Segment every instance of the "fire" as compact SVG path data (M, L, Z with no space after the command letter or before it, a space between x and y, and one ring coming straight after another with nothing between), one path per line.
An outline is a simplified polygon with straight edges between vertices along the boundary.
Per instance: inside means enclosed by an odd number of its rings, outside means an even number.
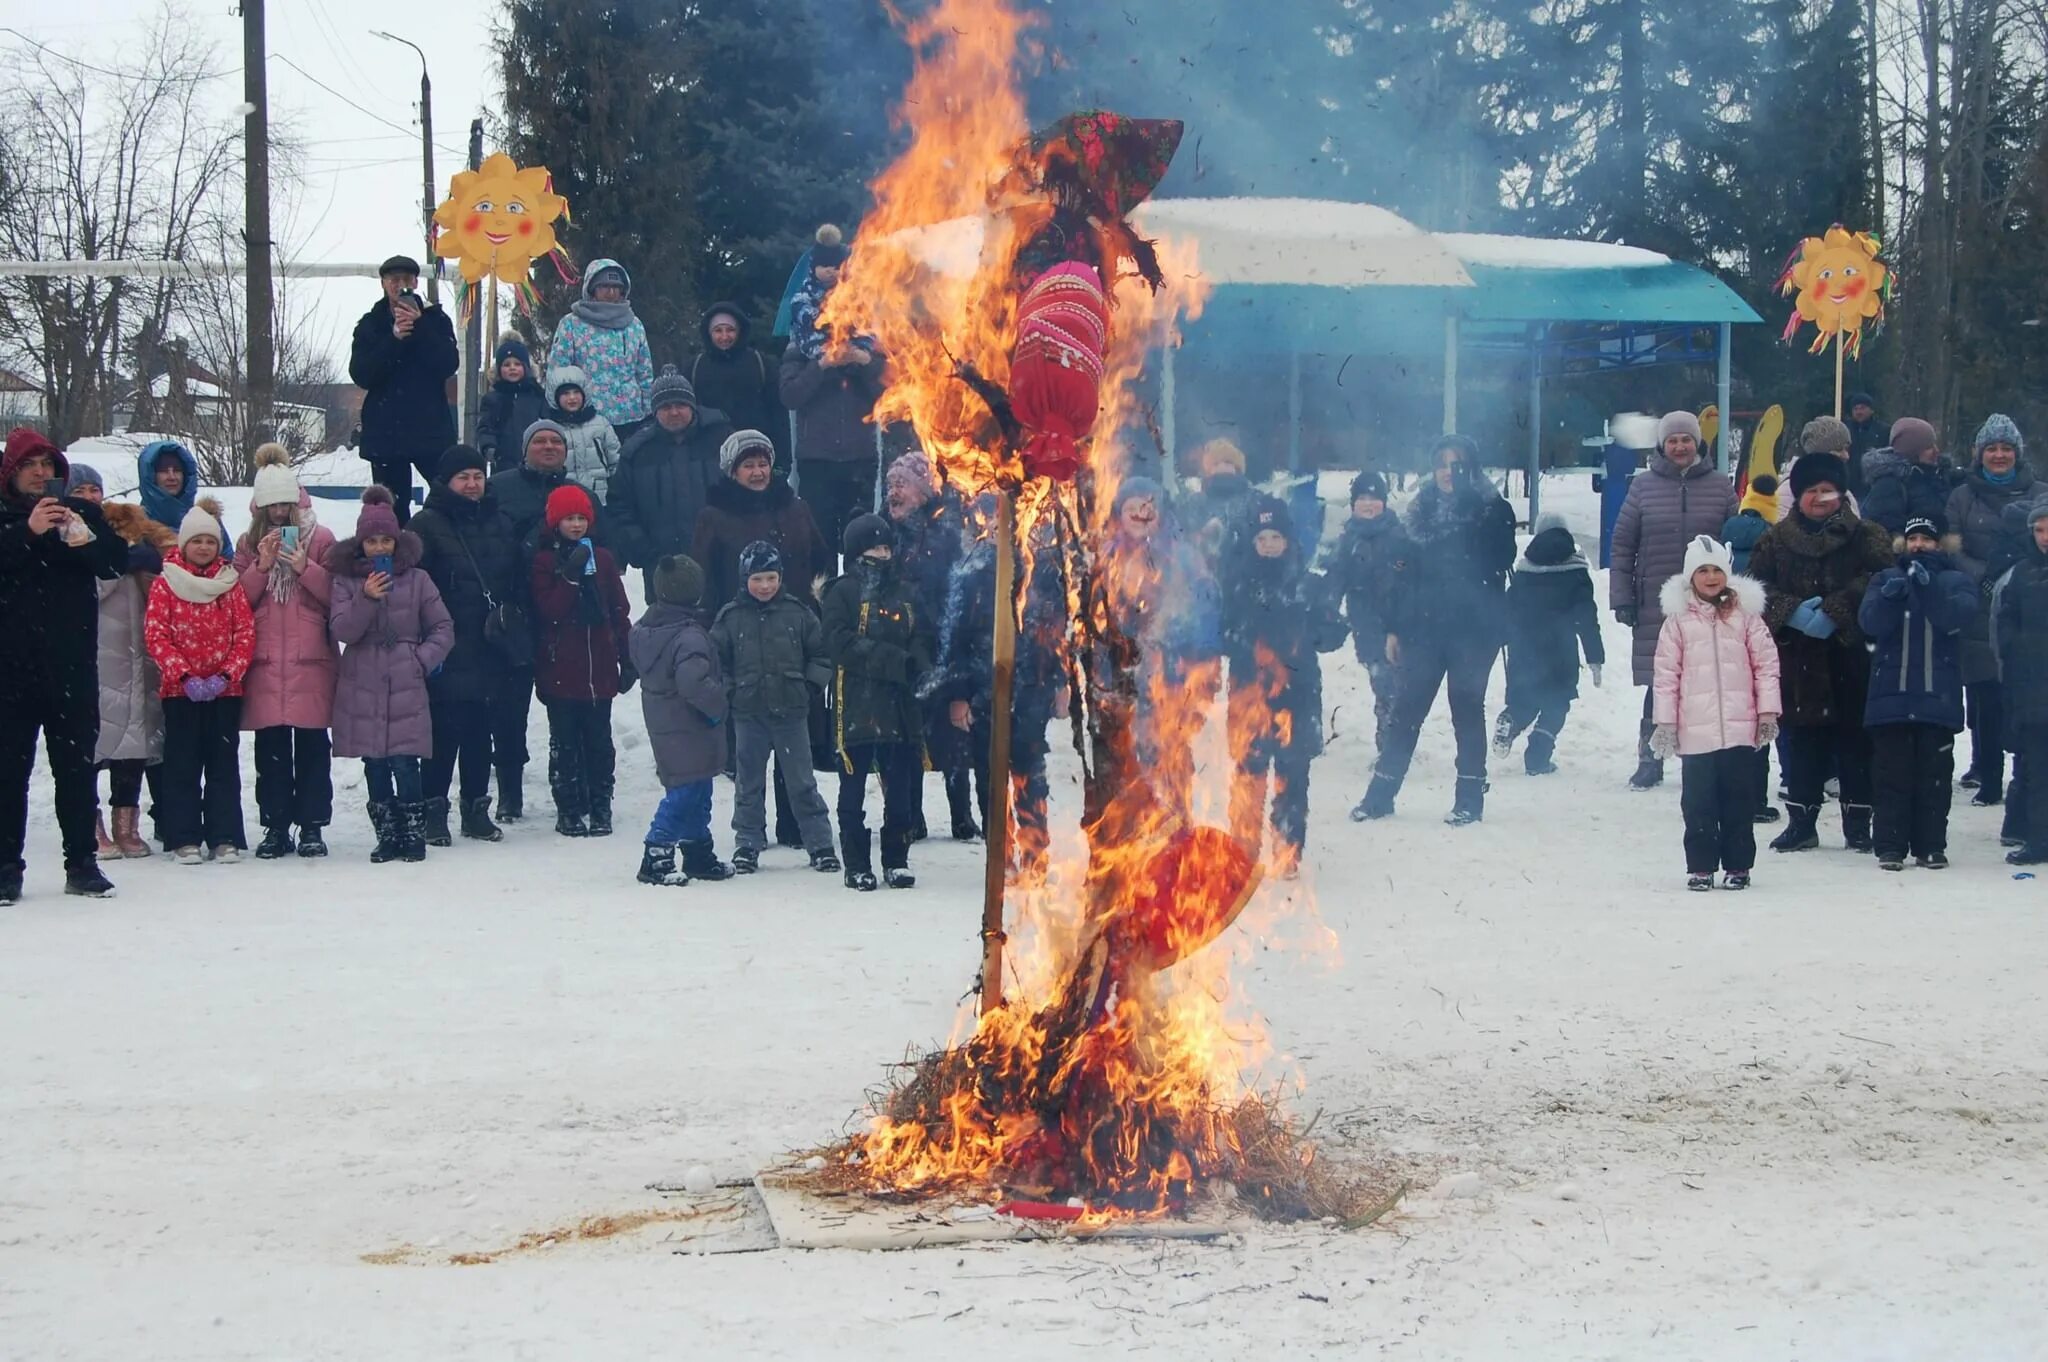
M1111 506L1130 454L1121 441L1154 429L1134 386L1154 350L1177 341L1177 323L1199 314L1205 291L1193 242L1158 242L1163 288L1130 277L1103 281L1115 298L1098 418L1078 485L1028 480L987 400L961 377L963 367L1005 385L1018 309L1012 266L1034 222L1030 208L989 202L1031 129L1011 70L1030 23L1005 0L941 0L920 18L898 20L919 60L896 117L910 145L873 184L875 202L821 318L832 347L870 336L887 360L887 387L875 419L911 423L941 474L969 503L996 487L1016 494L1020 592L1038 552L1061 552L1068 566L1070 673L1089 702L1093 758L1085 863L1056 863L1041 885L1011 881L1006 1005L983 1014L956 1044L924 1060L860 1135L838 1150L839 1166L872 1192L952 1191L1083 1199L1090 1215L1161 1214L1182 1207L1204 1183L1308 1176L1313 1154L1245 1113L1259 1108L1245 1077L1269 1058L1267 1039L1229 980L1230 950L1212 946L1258 885L1258 822L1238 814L1236 838L1207 823L1227 817L1232 761L1195 762L1194 751L1221 726L1219 663L1172 664L1151 631L1170 629L1188 606L1173 595L1194 585L1174 557L1119 538ZM979 266L971 275L936 268L913 247L920 233L980 220ZM1233 700L1232 727L1272 725L1271 687L1250 687Z

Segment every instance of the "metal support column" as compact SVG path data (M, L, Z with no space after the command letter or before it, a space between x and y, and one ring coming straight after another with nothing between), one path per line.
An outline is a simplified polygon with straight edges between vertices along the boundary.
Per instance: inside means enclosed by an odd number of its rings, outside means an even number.
M1725 473L1729 471L1729 455L1733 422L1731 382L1731 323L1724 322L1719 325L1717 388L1717 400L1720 417L1716 448L1716 464Z
M1542 372L1545 328L1539 324L1532 327L1529 354L1530 373L1529 418L1530 425L1527 469L1528 517L1532 533L1540 510L1540 494L1542 434Z
M1459 324L1456 314L1452 314L1445 317L1445 350L1443 406L1443 434L1449 434L1457 431L1458 405L1457 385L1458 381Z
M1166 466L1162 471L1162 481L1168 485L1179 485L1173 482L1178 470L1177 431L1176 407L1177 401L1176 360L1177 344L1169 341L1163 353L1160 394L1160 436L1163 449L1162 456Z
M1290 351L1288 382L1288 444L1287 469L1290 474L1298 474L1301 468L1301 447L1302 401L1300 355L1298 351Z

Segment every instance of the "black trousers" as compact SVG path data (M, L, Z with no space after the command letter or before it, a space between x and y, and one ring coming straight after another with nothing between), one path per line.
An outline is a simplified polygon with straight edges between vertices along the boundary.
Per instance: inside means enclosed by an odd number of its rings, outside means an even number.
M368 758L363 761L367 797L371 804L416 804L423 799L423 760L416 756L395 756L383 758Z
M1519 737L1523 731L1533 728L1527 749L1527 760L1532 764L1549 757L1553 754L1558 736L1568 719L1573 702L1569 697L1557 696L1538 703L1526 700L1508 705L1505 711L1512 737Z
M1253 743L1234 774L1229 805L1233 835L1255 849L1263 842L1261 823L1271 785L1271 824L1277 844L1298 856L1305 841L1311 756L1301 745L1265 741Z
M97 794L93 760L99 729L96 683L89 679L91 701L81 704L19 696L0 696L0 868L18 869L23 865L29 790L38 733L43 737L55 793L55 806L66 867L94 860L97 848L94 830ZM25 646L18 639L8 646Z
M1736 747L1681 758L1681 808L1684 820L1684 846L1688 874L1711 874L1720 868L1734 873L1751 871L1755 858L1754 815L1756 790L1754 748Z
M543 698L549 725L549 782L558 813L581 816L589 813L594 802L610 803L613 795L616 759L611 732L611 700L559 700Z
M1993 681L1970 684L1966 689L1972 751L1970 770L1978 776L1982 790L1997 794L2003 792L2006 764L2002 683Z
M109 795L107 805L115 809L139 807L145 776L149 763L144 759L120 759L101 763L108 773Z
M2009 812L2017 815L2011 830L2030 847L2048 847L2048 790L2035 790L2048 774L2048 725L2021 725L2016 732L2017 757L2014 784L2019 790L2019 808L2014 811L2010 794L2007 803Z
M494 762L504 780L506 771L517 773L530 760L527 737L531 706L534 696L534 676L531 669L506 672L492 689L489 704Z
M394 508L401 526L408 523L413 510L413 499L412 495L414 463L399 457L370 459L370 466L376 481L391 491L395 504ZM431 486L434 470L430 465L419 469L423 482Z
M1786 728L1785 787L1789 803L1818 810L1824 801L1824 786L1830 772L1838 778L1841 800L1845 808L1871 805L1871 753L1869 734L1858 721L1829 726L1799 726Z
M840 772L836 808L844 865L850 870L871 871L870 832L863 813L867 776L871 771L879 777L884 799L884 813L881 834L881 857L883 869L907 868L911 833L917 816L924 758L918 742L857 745L846 750Z
M331 740L327 730L278 726L256 730L254 737L257 804L260 824L267 829L283 829L295 824L304 827L324 827L332 822Z
M1387 779L1397 790L1409 769L1421 728L1434 705L1439 688L1447 689L1456 747L1456 773L1461 778L1485 778L1488 740L1484 712L1486 688L1499 650L1465 638L1441 640L1417 636L1416 640L1402 639L1396 698L1374 772L1375 779Z
M1954 732L1931 724L1888 724L1871 729L1874 830L1872 846L1880 859L1904 859L1905 855L1927 856L1946 851L1954 769Z
M159 768L158 832L166 849L195 846L247 848L241 799L239 747L242 698L229 696L198 703L180 696L164 699L165 730L164 759Z
M489 796L494 750L494 720L497 716L490 699L466 699L430 693L430 711L433 734L433 751L425 766L425 798L446 799L458 766L460 773L459 797L465 801Z
M1047 769L1048 746L1044 734L1050 716L1013 714L1010 748L1011 806L1019 848L1037 856L1045 850L1049 840L1047 807L1049 796ZM987 716L977 713L973 727L964 735L972 770L974 795L984 829L988 825L993 734ZM953 773L947 772L949 802L953 791ZM962 811L956 804L952 811L957 816Z
M845 528L852 519L873 511L876 491L876 464L872 458L843 462L800 458L798 462L802 498L808 505L831 552L836 556L842 551ZM829 562L820 566L831 572L834 563Z

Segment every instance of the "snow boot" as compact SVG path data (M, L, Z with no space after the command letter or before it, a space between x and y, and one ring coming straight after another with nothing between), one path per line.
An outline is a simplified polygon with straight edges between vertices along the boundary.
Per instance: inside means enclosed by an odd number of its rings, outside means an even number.
M1758 812L1753 815L1753 823L1759 825L1774 825L1782 819L1782 812L1774 806L1766 804Z
M1457 792L1453 807L1443 821L1452 826L1466 826L1482 820L1486 781L1481 777L1458 777L1456 785Z
M1714 877L1710 872L1701 874L1688 874L1687 889L1693 892L1710 892L1714 887Z
M120 856L126 859L145 859L152 854L148 844L139 836L140 807L115 807L112 811L112 835Z
M101 858L117 857L119 853L118 846L109 835L103 813L96 808L95 815L95 835L97 856Z
M643 848L643 857L636 876L637 881L642 884L679 887L687 885L690 881L689 875L677 867L676 846L648 843Z
M581 814L558 811L555 830L558 835L575 838L583 838L589 836L589 831Z
M489 842L497 842L503 839L503 831L493 823L490 816L491 799L487 796L461 799L460 832L464 838Z
M399 859L401 855L401 842L395 803L381 801L373 801L365 806L377 840L369 858L373 864L383 864Z
M2048 863L2048 843L2038 842L2026 842L2018 848L2009 852L2005 858L2008 864L2019 866L2034 865Z
M170 849L169 852L175 864L183 866L196 866L204 864L206 857L198 845L188 845Z
M281 859L294 853L295 847L289 826L266 828L254 854L256 859L263 860Z
M322 837L322 825L302 825L298 841L297 852L299 857L309 859L320 858L328 855L328 849Z
M1956 781L1960 789L1975 790L1981 787L1981 778L1974 764Z
M20 901L23 889L23 869L18 865L11 868L0 869L0 906L12 905Z
M1816 827L1819 807L1787 802L1788 825L1770 844L1772 850L1779 852L1792 852L1816 849L1819 845Z
M723 881L732 877L734 869L718 859L713 841L709 838L696 841L685 841L679 844L682 868L692 880Z
M760 852L756 849L741 847L736 850L731 866L733 875L750 875L758 872Z
M1877 858L1877 865L1881 870L1889 872L1902 872L1905 867L1904 857L1890 853L1882 853Z
M916 878L906 867L885 868L884 880L890 889L910 889L916 886Z
M588 835L592 837L604 837L612 835L614 830L611 797L608 795L600 797L592 797L587 826Z
M1986 782L1980 787L1970 801L1973 807L1991 807L2000 806L2004 802L2003 791Z
M825 848L809 853L810 868L819 873L834 873L842 870L842 863L839 856L830 848Z
M1655 726L1653 721L1645 719L1639 722L1638 765L1629 782L1629 788L1638 792L1661 786L1664 778L1664 762L1653 753L1650 742Z
M872 870L872 833L863 833L857 837L842 835L841 846L844 868L844 883L850 888L866 892L877 889L878 882ZM818 858L813 856L813 868L825 869L818 864Z
M1511 752L1516 736L1512 715L1508 712L1504 711L1497 715L1493 728L1492 741L1492 750L1496 756L1505 757Z
M452 846L453 840L449 824L451 808L450 800L445 797L435 797L424 801L424 840L428 846L445 848Z
M878 889L879 885L872 871L847 869L844 873L843 881L846 887L861 892L872 892Z
M212 859L218 864L230 865L239 863L241 859L241 849L231 844L222 843L212 848Z
M66 868L65 895L98 898L109 898L115 895L115 887L100 870L95 859L90 858Z
M496 818L499 823L514 823L523 820L523 765L505 765L497 767L498 797Z
M1747 871L1736 872L1731 871L1724 876L1721 887L1725 890L1736 891L1746 890L1750 887L1751 873Z
M1392 816L1395 811L1395 797L1399 789L1399 783L1388 777L1375 775L1362 799L1352 810L1350 816L1352 821L1359 822L1381 819Z
M408 862L423 862L426 858L427 809L424 802L397 804L394 814L397 834L399 859Z
M1916 863L1921 869L1938 870L1949 869L1950 863L1944 852L1934 852L1916 857Z
M1872 811L1870 805L1859 805L1843 804L1842 809L1842 822L1846 848L1854 852L1869 854L1874 850L1872 835Z
M1537 728L1532 730L1525 751L1525 772L1530 775L1542 775L1555 773L1557 768L1554 762L1555 735Z

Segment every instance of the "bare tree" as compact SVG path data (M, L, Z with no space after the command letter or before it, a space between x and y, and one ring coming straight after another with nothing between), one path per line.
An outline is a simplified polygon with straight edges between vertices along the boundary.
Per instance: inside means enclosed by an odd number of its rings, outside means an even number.
M129 55L88 67L32 43L0 54L0 257L23 261L75 259L188 259L220 203L218 191L236 175L238 135L218 79L214 50L174 8L164 8ZM184 280L165 279L0 276L0 352L44 376L48 432L60 443L107 428L122 385L118 366L133 353L138 335L160 339L169 333Z

